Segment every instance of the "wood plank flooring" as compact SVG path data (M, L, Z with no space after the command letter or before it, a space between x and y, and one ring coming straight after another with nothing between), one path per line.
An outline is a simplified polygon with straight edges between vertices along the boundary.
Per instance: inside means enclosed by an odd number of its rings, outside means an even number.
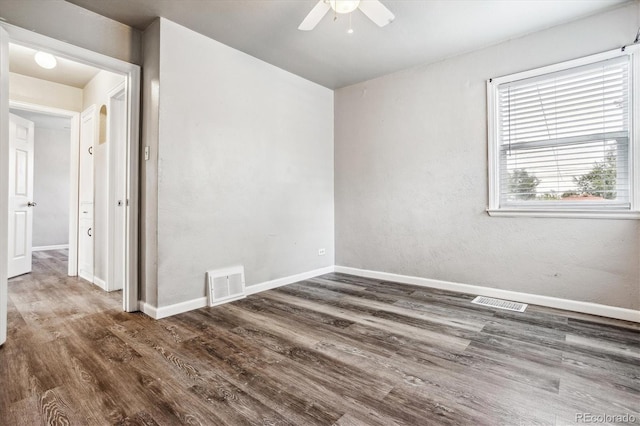
M435 425L559 425L579 423L579 414L608 415L605 423L624 424L626 419L640 425L640 325L534 306L519 314L471 305L472 296L336 274L327 275L252 296L230 304L195 311L156 321L140 313L121 313L121 292L106 293L83 280L67 277L65 251L36 252L33 273L9 281L9 340L0 350L0 425L70 424L75 425Z

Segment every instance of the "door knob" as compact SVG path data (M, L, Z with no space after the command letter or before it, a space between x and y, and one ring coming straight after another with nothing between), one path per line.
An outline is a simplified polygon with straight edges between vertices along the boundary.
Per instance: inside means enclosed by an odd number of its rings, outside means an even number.
M38 203L29 201L27 204L28 207L34 207L38 205L36 204Z

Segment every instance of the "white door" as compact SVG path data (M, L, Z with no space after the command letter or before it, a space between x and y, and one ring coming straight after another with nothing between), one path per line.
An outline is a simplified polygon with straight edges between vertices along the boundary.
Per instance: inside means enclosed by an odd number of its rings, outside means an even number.
M32 264L32 243L33 209L36 204L33 200L34 126L32 122L10 113L9 142L9 195L8 258L8 278L31 272Z
M78 253L78 275L83 278L93 283L94 279L94 164L93 156L96 137L96 110L95 106L91 106L81 114L80 146L79 165L79 216Z

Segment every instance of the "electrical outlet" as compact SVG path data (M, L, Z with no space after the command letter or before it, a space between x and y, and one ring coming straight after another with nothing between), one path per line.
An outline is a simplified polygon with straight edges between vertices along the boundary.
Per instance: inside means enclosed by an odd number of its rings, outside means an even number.
M326 250L324 248L320 248L318 251L318 256L324 256L326 254Z

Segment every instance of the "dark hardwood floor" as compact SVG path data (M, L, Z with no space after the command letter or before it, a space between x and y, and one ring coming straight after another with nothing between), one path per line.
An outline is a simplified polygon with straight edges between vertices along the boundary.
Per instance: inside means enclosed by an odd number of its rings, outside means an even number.
M335 274L331 274L259 294L231 304L194 311L157 321L138 313L121 313L121 292L106 293L85 281L66 276L66 254L59 252L37 252L32 273L9 281L9 333L7 343L0 350L0 425L70 424L75 425L368 425L427 425L450 424L485 425L520 425L589 423L583 413L606 417L606 423L640 422L640 325L533 306L521 314L470 305L473 296Z

